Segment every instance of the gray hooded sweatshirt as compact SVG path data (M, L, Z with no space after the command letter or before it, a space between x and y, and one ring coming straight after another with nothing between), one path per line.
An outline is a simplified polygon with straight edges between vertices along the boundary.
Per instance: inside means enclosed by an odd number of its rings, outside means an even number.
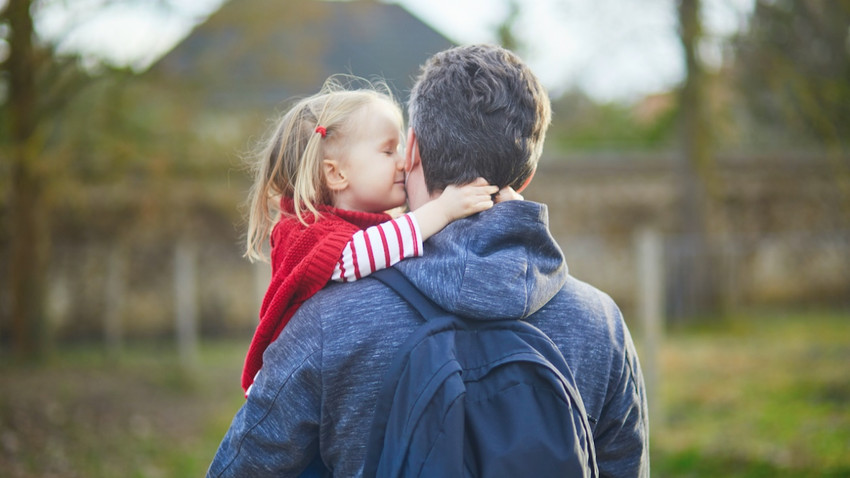
M425 243L423 257L403 261L395 266L428 297L447 310L466 317L482 320L513 318L525 320L544 331L560 349L572 369L592 427L600 476L640 477L649 475L648 415L643 378L630 334L614 301L599 290L570 276L562 252L549 232L546 206L528 201L510 201L451 224ZM382 380L397 349L422 320L398 295L376 280L366 278L353 283L329 285L305 303L264 355L264 364L243 407L238 411L211 465L208 476L259 477L298 476L317 456L336 477L361 476L367 438Z

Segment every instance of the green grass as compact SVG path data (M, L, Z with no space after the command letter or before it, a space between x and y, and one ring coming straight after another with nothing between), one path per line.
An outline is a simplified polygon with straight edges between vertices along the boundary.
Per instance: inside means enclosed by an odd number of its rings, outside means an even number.
M850 314L838 312L786 314L756 313L714 321L708 326L681 328L668 332L660 350L661 377L659 406L662 413L652 417L652 477L850 477ZM181 370L174 350L166 346L129 346L119 360L110 359L97 347L77 347L60 351L39 367L22 367L0 359L0 475L11 478L47 477L123 477L146 478L202 476L232 418L242 401L239 376L247 339L241 343L204 343L199 362L192 370Z
M230 419L242 402L239 378L243 344L216 344L202 346L199 363L190 370L182 370L172 349L160 346L131 347L117 360L111 359L95 348L75 348L57 353L40 367L16 367L3 363L0 373L0 475L8 477L186 477L203 476Z
M796 314L759 314L729 318L720 326L669 332L660 353L661 366L659 416L652 418L651 444L653 476L658 477L767 477L850 476L850 314L834 312L818 313Z

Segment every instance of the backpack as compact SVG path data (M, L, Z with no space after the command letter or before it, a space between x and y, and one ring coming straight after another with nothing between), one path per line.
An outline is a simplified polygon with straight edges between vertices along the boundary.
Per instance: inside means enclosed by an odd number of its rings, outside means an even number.
M570 368L556 346L542 331L523 321L510 319L479 321L461 318L443 310L424 295L395 269L389 268L371 275L391 288L409 303L425 320L400 347L384 379L368 440L363 477L597 477L598 473L590 425Z

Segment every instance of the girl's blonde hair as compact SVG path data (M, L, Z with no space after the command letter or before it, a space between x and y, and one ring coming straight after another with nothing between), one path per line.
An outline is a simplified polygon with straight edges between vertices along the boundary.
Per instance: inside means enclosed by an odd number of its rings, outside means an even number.
M375 101L386 101L397 112L400 134L403 128L402 112L385 82L372 82L352 76L334 75L326 81L319 93L296 102L277 122L270 135L260 143L256 153L249 158L249 165L255 178L248 199L248 225L245 256L251 260L266 260L263 247L281 213L279 202L283 196L293 199L295 214L299 220L306 225L305 215L309 212L317 219L320 215L317 205L332 205L332 195L325 182L322 167L323 159L345 147L345 138L350 126L347 120L361 107ZM325 127L325 136L316 131L318 126Z

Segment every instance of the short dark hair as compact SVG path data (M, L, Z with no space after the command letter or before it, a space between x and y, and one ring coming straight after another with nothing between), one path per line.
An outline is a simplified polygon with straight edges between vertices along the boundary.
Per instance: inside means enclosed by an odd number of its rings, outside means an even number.
M430 193L452 184L464 184L480 176L500 187L511 186L518 189L531 176L541 155L545 134L551 119L551 108L548 96L538 79L518 56L502 47L490 45L471 45L452 48L436 54L426 62L411 92L409 103L409 122L416 134L427 188Z

